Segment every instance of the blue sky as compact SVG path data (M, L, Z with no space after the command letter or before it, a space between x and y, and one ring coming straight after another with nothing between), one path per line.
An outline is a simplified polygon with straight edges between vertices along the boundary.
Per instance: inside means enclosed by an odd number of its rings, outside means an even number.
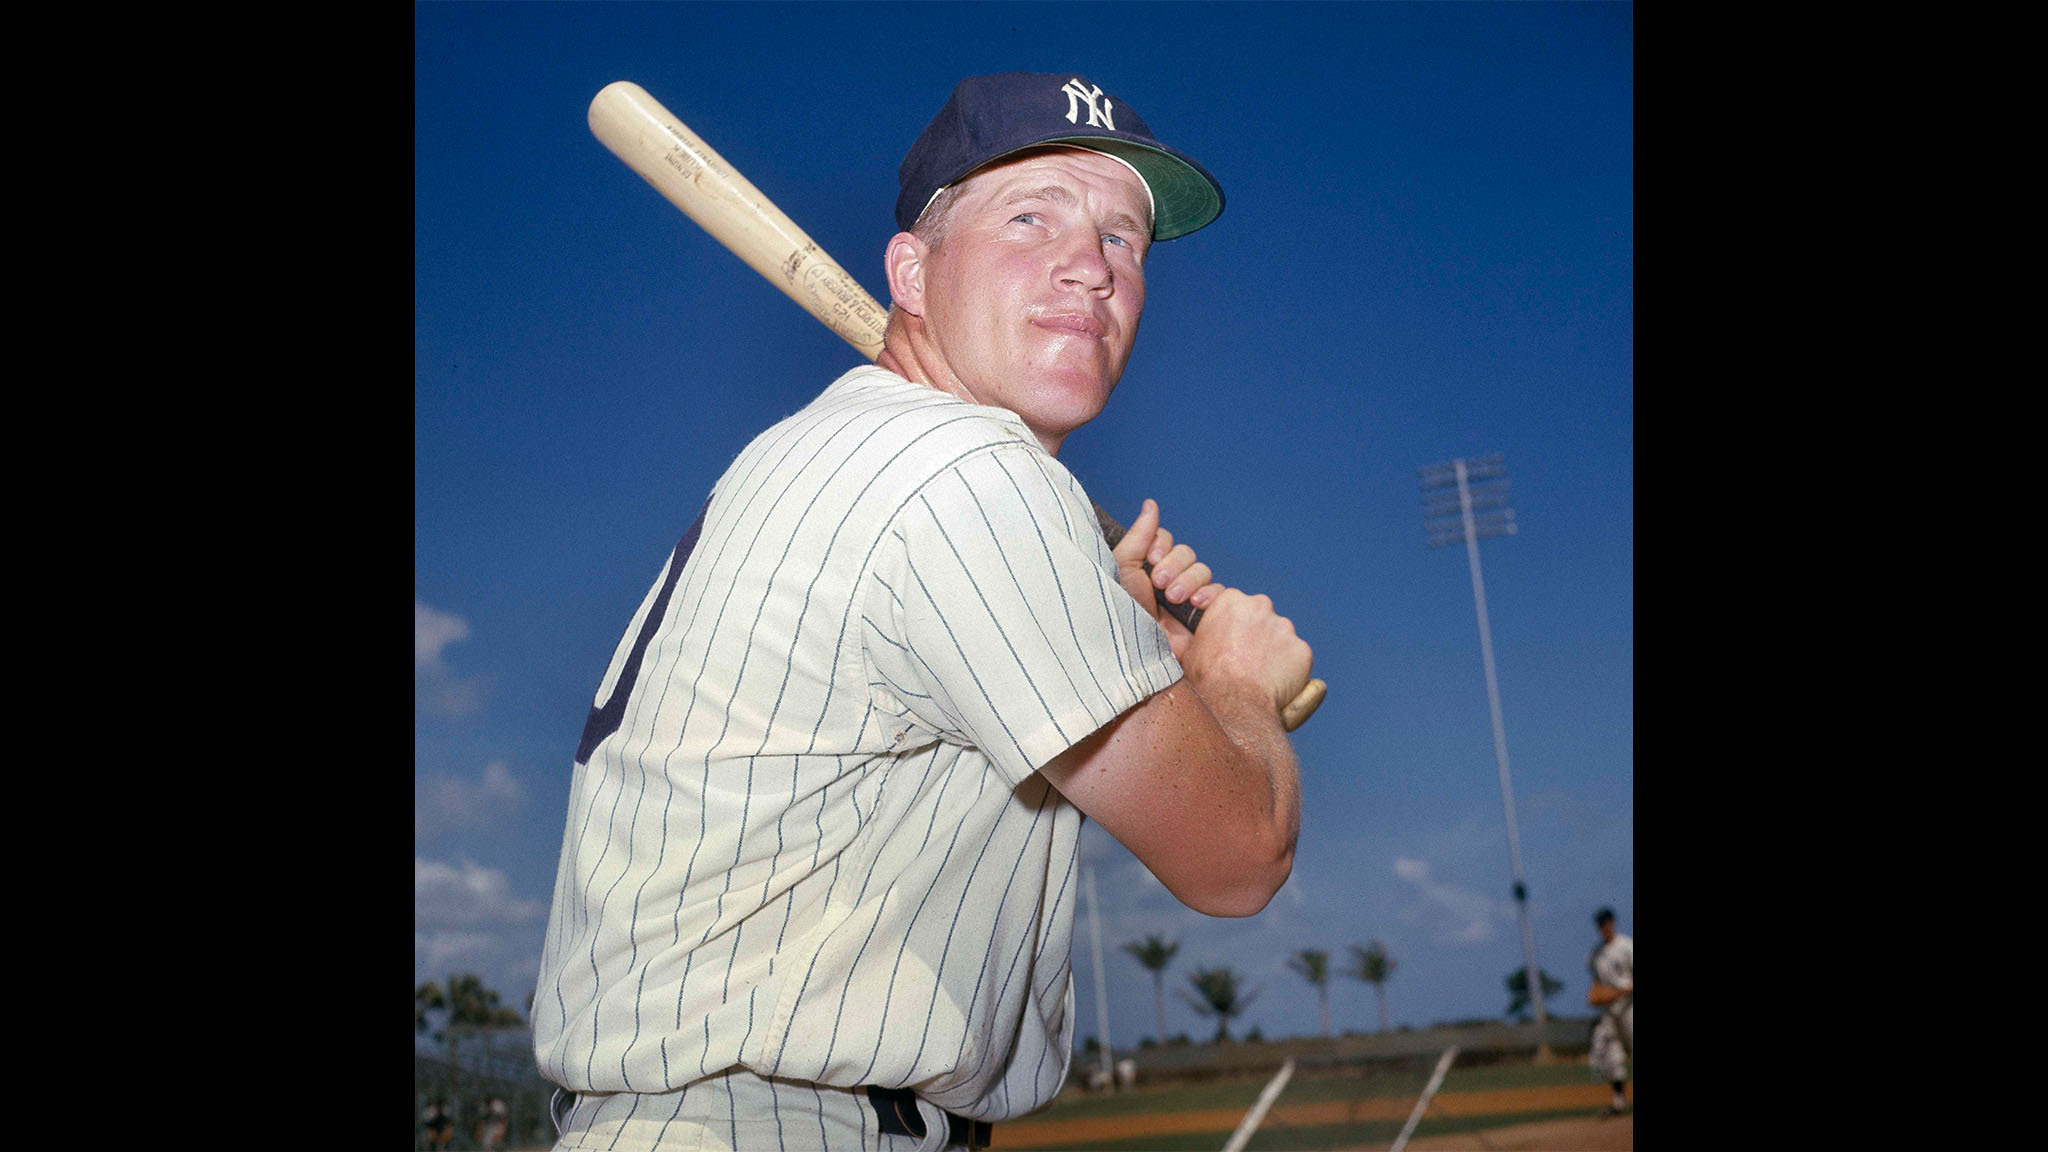
M1284 965L1292 951L1384 941L1400 965L1385 989L1395 1026L1500 1014L1522 951L1470 573L1463 548L1427 546L1417 469L1457 458L1504 453L1519 532L1480 549L1537 955L1568 986L1551 1011L1582 1016L1594 908L1610 904L1633 935L1633 6L1625 3L490 3L415 5L415 982L472 970L520 1006L532 986L563 828L571 756L593 693L625 623L727 460L861 358L698 229L593 139L588 102L610 80L633 79L687 122L878 296L901 154L962 76L997 71L1071 71L1102 86L1220 178L1228 206L1210 228L1152 251L1146 314L1131 365L1104 417L1069 438L1061 460L1126 522L1147 495L1226 583L1270 594L1312 646L1330 698L1298 733L1305 817L1293 878L1263 914L1212 920L1182 908L1122 848L1091 825L1082 848L1102 902L1112 1041L1121 1047L1155 1031L1149 978L1117 945L1155 933L1181 943L1168 980L1227 963L1261 992L1234 1030L1286 1037L1318 1028L1314 991ZM1371 987L1337 978L1330 991L1335 1030L1376 1028ZM1077 954L1078 1038L1097 1031L1085 918ZM1167 1028L1202 1038L1214 1027L1173 997Z

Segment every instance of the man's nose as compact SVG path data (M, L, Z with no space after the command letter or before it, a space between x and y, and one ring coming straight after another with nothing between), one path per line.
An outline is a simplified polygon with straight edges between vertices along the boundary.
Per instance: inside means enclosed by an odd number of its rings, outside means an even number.
M1114 274L1101 250L1101 242L1097 240L1080 241L1076 240L1063 248L1055 270L1056 281L1061 285L1082 291L1107 291L1114 287Z

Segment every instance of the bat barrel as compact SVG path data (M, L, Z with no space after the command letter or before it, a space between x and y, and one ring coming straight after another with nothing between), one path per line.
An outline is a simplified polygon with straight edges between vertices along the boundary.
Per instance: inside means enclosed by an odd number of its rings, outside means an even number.
M592 101L587 117L592 133L612 152L713 237L871 360L880 354L887 317L886 310L776 206L699 137L636 83L620 80L605 86Z

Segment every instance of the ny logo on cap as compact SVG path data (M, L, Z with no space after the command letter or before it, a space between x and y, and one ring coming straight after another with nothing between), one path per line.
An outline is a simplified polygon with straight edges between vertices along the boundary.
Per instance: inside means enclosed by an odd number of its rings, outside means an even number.
M1069 107L1065 118L1071 123L1077 123L1080 103L1086 101L1089 127L1108 127L1112 132L1116 130L1111 113L1112 103L1104 97L1104 91L1098 86L1084 87L1079 79L1070 79L1060 91L1068 97Z

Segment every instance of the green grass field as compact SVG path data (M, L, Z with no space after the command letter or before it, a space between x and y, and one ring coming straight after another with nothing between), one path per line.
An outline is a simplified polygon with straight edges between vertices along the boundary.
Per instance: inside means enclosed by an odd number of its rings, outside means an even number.
M1214 1108L1249 1109L1270 1078L1270 1074L1262 1077L1175 1084L1103 1095L1065 1094L1044 1110L1033 1114L1033 1119L1097 1117ZM1281 1097L1287 1103L1384 1097L1415 1098L1426 1084L1431 1068L1369 1065L1362 1068L1299 1069ZM1590 1082L1586 1064L1576 1062L1545 1067L1519 1062L1451 1068L1439 1093L1557 1085L1581 1085Z
M1425 1088L1430 1068L1381 1064L1353 1067L1297 1070L1246 1150L1335 1150L1391 1142L1404 1125L1406 1110ZM1525 1063L1503 1063L1451 1069L1439 1091L1437 1106L1427 1113L1415 1132L1416 1137L1486 1128L1584 1113L1584 1109L1457 1115L1454 1102L1457 1093L1543 1087L1575 1087L1589 1085L1589 1072L1581 1061L1544 1066ZM1172 1084L1105 1095L1067 1094L1030 1120L1077 1120L1223 1109L1240 1116L1253 1105L1267 1082L1267 1077ZM1221 1148L1235 1122L1212 1135L1196 1137L1184 1132L1093 1139L1080 1143L1032 1145L1041 1149L1098 1152L1183 1152L1190 1148ZM1360 1119L1352 1122L1319 1124L1289 1123L1286 1110L1312 1104L1346 1104L1368 1100L1383 1102L1399 1103L1401 1119Z

